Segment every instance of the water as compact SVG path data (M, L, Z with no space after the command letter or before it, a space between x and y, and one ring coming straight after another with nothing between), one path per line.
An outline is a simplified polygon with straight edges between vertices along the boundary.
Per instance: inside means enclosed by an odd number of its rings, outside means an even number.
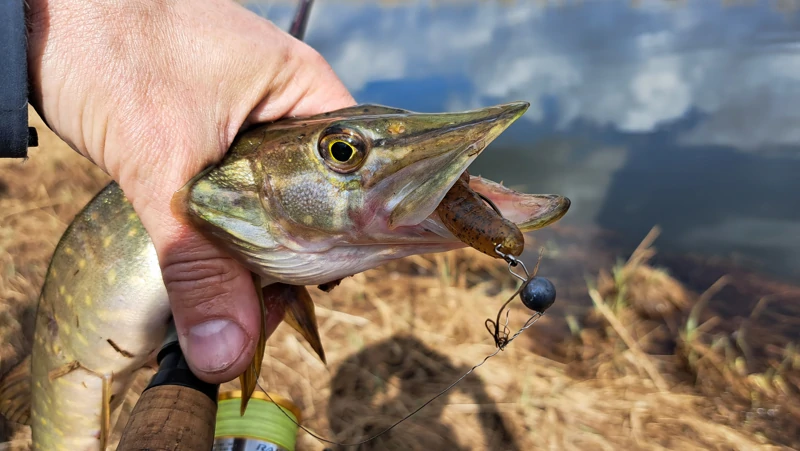
M562 2L564 6L546 6L546 2L426 2L404 1L379 3L317 0L310 21L306 41L324 55L360 103L379 103L419 111L451 111L521 99L532 103L531 109L476 161L471 171L533 192L552 192L570 196L574 205L562 224L579 226L596 225L619 233L627 246L634 246L654 224L663 227L658 249L734 259L743 265L794 281L800 276L800 13L791 8L793 2L753 1L725 6L725 2L607 1ZM286 29L296 6L290 2L250 3L248 7Z

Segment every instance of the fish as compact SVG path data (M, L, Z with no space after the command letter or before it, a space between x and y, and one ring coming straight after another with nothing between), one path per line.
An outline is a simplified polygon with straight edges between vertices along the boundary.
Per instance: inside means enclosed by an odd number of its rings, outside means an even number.
M342 279L407 256L449 251L467 246L444 225L437 210L444 197L487 146L529 108L528 102L514 102L466 111L442 113L420 113L379 105L359 105L308 117L288 118L255 126L238 134L222 161L203 170L174 195L171 207L176 217L203 233L248 269L261 292L264 320L255 358L240 380L248 391L257 377L267 338L266 322L284 321L298 331L325 362L309 286L334 286ZM110 429L136 372L150 362L164 337L172 315L153 243L120 187L112 181L73 220L58 243L48 269L39 300L31 355L14 371L11 380L0 381L0 414L30 420L34 450L104 450ZM492 201L505 218L527 233L562 218L571 204L564 196L520 193L486 179L469 175L469 188ZM29 370L30 379L20 375Z

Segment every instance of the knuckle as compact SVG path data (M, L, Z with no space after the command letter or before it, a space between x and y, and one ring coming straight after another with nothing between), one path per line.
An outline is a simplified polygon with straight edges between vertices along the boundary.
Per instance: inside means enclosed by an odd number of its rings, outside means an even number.
M315 49L309 46L306 46L306 56L308 63L317 68L324 69L330 68L329 64L322 54Z
M162 269L164 282L170 297L181 303L183 307L192 308L214 299L225 297L235 289L235 281L241 274L237 264L229 258L223 257L215 257L197 260L171 263Z

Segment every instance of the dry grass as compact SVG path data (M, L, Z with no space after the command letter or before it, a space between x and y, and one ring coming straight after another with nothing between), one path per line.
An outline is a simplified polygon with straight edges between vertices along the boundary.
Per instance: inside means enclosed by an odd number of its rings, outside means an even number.
M649 266L651 235L627 262L600 273L582 290L591 296L595 307L566 321L557 314L548 315L447 395L363 449L433 449L445 446L457 449L777 449L800 446L800 354L791 345L769 346L740 338L759 330L754 317L733 338L707 304L724 281L705 294L691 292L662 270ZM306 426L328 438L350 442L378 432L438 392L495 349L484 325L516 286L501 263L470 250L446 254L409 258L348 279L328 295L313 289L329 364L326 368L290 328L282 326L269 341L261 383L267 389L289 396L302 408ZM41 147L27 163L0 162L0 258L3 269L0 280L0 372L9 368L27 350L30 316L49 256L70 218L108 179L50 135L42 132ZM6 429L6 448L26 449L28 432L25 426ZM301 431L297 448L304 450L323 450L323 445ZM153 370L145 370L123 410L128 411ZM511 313L512 325L521 326L528 314L518 302ZM571 258L568 252L543 260L541 274L546 275L555 258ZM559 285L559 293L573 291Z

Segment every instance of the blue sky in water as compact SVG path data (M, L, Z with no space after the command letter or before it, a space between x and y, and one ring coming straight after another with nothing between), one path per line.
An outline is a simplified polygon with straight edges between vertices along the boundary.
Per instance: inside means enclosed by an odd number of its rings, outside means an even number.
M324 55L360 103L379 103L419 111L452 111L517 100L530 101L532 107L472 165L480 174L534 191L564 193L574 201L565 223L594 224L619 232L635 245L654 224L662 225L661 249L725 256L737 255L771 272L800 276L800 46L800 13L778 10L774 1L754 1L747 5L726 7L718 0L684 2L642 1L634 8L629 1L587 0L575 5L542 7L539 2L442 1L434 2L399 1L393 6L362 2L316 0L305 40ZM296 4L291 1L248 4L249 8L287 29Z
M582 121L626 133L648 133L691 116L694 125L682 131L678 142L688 145L727 145L748 151L760 151L766 146L795 146L800 140L800 109L791 107L800 103L800 15L775 11L774 2L761 1L749 6L724 7L720 1L686 2L685 6L670 6L668 1L646 1L634 9L629 2L596 0L573 6L543 8L532 1L505 5L499 2L399 2L398 7L347 1L317 1L313 11L306 40L326 57L360 102L376 102L425 111L458 109L514 100L529 100L533 105L524 118L534 122L547 121L560 130ZM286 28L295 7L289 2L250 4L250 8Z

